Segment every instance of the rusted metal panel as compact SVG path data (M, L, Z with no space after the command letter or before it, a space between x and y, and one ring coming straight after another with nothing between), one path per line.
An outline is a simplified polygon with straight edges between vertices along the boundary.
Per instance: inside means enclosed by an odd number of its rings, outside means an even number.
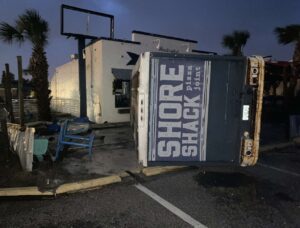
M242 159L241 166L250 166L255 165L258 159L259 153L259 147L260 137L261 125L262 105L263 101L264 83L264 61L262 57L255 56L257 57L249 57L248 61L247 84L256 88L256 106L253 107L253 112L255 113L253 121L253 126L254 130L252 134L252 139L249 139L249 132L244 132L244 140L242 148Z

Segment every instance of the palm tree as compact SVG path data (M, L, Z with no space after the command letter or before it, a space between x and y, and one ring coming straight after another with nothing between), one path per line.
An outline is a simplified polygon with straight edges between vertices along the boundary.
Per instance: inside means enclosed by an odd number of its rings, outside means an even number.
M47 43L48 34L49 30L48 22L43 19L36 10L27 10L21 15L19 15L13 26L5 22L0 22L0 38L5 42L10 43L16 42L20 44L25 43L23 42L28 41L33 45L29 66L29 71L32 76L32 80L34 89L36 95L38 108L38 118L41 120L51 120L50 105L51 98L50 95L50 91L48 88L49 83L48 80L48 64L46 55L45 51L45 47Z
M279 43L284 45L292 43L296 44L295 45L295 47L293 55L293 64L292 64L294 76L297 77L299 76L300 72L300 25L299 25L293 24L295 25L289 25L285 27L276 27L274 31L277 36L278 40Z
M293 98L295 94L295 90L297 83L297 79L299 78L300 74L300 25L293 24L285 27L277 27L274 31L277 36L278 41L279 43L284 45L292 43L296 44L295 45L293 56L292 60L293 60L292 64L291 65L292 69L292 73L290 78L288 88L286 85L285 93L284 91L285 103L286 106L289 114L296 111L298 106L299 106L299 97L295 101Z
M248 40L250 37L250 33L247 31L235 31L230 35L224 35L223 38L222 44L225 48L229 48L232 52L231 54L235 56L242 56L243 54L243 48L246 44Z

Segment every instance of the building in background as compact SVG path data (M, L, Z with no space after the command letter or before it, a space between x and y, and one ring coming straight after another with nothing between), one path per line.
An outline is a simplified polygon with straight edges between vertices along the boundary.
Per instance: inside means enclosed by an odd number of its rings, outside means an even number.
M124 40L105 38L100 38L89 43L84 50L86 66L86 81L87 103L87 114L90 121L101 123L126 122L130 120L130 82L131 72L140 54L146 51L195 54L202 51L196 51L197 41L137 31L132 31L132 40ZM69 113L75 116L79 116L80 99L79 93L78 61L74 55L71 61L61 66L57 67L54 75L51 80L50 86L52 98L51 106L54 111Z

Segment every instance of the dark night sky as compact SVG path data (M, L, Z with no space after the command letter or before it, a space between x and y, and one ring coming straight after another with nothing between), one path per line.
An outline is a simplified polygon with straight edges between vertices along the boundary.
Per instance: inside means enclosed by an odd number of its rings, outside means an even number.
M221 46L222 36L236 30L248 30L251 36L244 50L246 55L258 54L259 55L272 55L275 60L287 60L291 59L293 52L293 45L283 46L278 44L273 31L275 27L291 24L300 23L300 0L288 0L284 1L276 0L271 1L265 0L249 0L245 1L237 0L152 0L150 1L144 0L34 0L0 0L1 5L0 10L0 21L12 23L18 15L28 8L33 8L38 10L44 19L48 21L50 25L50 32L49 43L46 50L50 67L49 71L49 76L51 77L56 67L70 60L70 54L76 53L76 42L72 39L68 39L60 35L60 5L63 3L115 15L115 37L122 39L131 39L131 30L137 30L198 40L198 49L214 51L223 54L229 52ZM4 68L4 63L10 63L12 70L16 75L16 55L22 55L24 60L24 66L28 66L28 62L31 52L31 46L27 43L21 46L16 44L10 45L0 42L0 48L1 52L0 57L0 67L1 73ZM73 22L79 25L82 20L76 19Z

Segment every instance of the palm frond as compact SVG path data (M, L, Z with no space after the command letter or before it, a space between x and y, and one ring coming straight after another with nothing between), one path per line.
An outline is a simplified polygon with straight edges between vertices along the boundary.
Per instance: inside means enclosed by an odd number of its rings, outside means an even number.
M16 23L18 30L23 32L28 39L34 44L39 44L43 46L47 43L47 39L49 30L48 22L43 19L36 10L32 9L28 9L30 10L26 10L24 14L20 15L16 21Z
M285 45L293 42L298 42L300 39L300 25L292 24L294 25L289 25L285 27L278 27L274 29L275 34L277 35L278 41L280 43Z
M3 22L1 23L0 24L0 39L4 41L4 42L11 43L15 41L22 43L24 41L24 37L20 31L14 27L8 24L8 23Z
M234 31L233 34L234 39L236 43L242 46L246 46L245 45L250 37L250 33L247 31Z
M224 35L223 38L222 43L223 47L228 48L231 50L233 55L242 55L242 50L245 45L250 37L250 33L247 31L234 31L232 34L228 35Z
M232 36L230 35L226 35L222 37L224 38L223 39L222 43L223 47L228 47L226 48L232 49L234 46L234 40Z

